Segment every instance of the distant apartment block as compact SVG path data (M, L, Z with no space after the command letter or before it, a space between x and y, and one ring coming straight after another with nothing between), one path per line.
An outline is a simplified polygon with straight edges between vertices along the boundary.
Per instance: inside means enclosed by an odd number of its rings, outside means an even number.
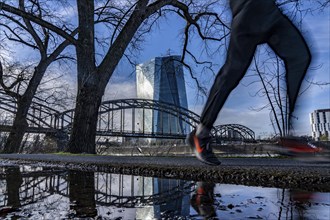
M321 140L319 139L323 136L326 136L330 141L330 109L321 109L317 110L313 111L315 112L310 113L310 120L312 133L312 137L316 140Z
M164 57L157 57L146 62L136 66L137 98L151 99L153 100L170 103L181 107L188 108L185 84L183 69L183 65L178 61L182 58L179 56L168 56ZM180 132L188 133L188 127L186 124L169 114L160 114L155 110L145 110L144 118L140 118L140 124L143 123L145 132L155 132L170 133Z

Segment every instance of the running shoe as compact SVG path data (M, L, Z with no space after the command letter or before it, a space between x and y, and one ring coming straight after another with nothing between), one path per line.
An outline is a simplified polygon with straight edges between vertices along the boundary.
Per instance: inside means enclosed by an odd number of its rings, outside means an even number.
M196 130L194 130L188 135L187 140L187 142L192 149L194 151L197 158L197 159L206 164L216 166L221 164L221 163L218 159L213 152L212 147L211 149L210 142L211 138L210 137L202 138L197 137L196 132Z
M296 137L290 136L292 137L283 137L279 139L279 144L289 151L289 153L295 154L308 153L317 153L322 151L322 148L320 148L316 146L310 142L303 138Z

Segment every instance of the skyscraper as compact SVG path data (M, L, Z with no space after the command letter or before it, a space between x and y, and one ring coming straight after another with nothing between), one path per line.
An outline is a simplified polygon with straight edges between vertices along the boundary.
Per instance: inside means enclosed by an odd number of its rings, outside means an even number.
M157 57L151 60L136 66L137 98L151 99L157 101L169 103L181 107L188 108L183 69L183 65L179 62L181 58L180 56L167 56L165 57ZM144 118L144 132L151 132L174 133L188 133L188 126L184 123L173 116L169 114L159 114L159 112L155 110L146 110Z

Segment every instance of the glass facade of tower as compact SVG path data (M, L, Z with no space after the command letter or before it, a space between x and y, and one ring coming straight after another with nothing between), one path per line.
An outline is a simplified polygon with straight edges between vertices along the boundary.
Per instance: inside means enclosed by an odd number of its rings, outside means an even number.
M179 56L167 56L165 57L157 57L147 62L136 66L137 98L150 99L162 102L173 104L180 107L188 108L183 69L183 65L178 61L182 58ZM176 133L188 133L188 126L174 116L169 114L160 113L155 110L149 110L145 109L143 115L144 120L143 125L145 132Z

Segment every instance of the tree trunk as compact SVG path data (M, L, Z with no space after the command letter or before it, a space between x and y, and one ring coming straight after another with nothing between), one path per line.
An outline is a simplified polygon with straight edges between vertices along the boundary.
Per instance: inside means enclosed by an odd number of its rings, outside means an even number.
M10 133L4 148L3 153L18 153L22 140L28 126L27 120L26 118L33 99L39 85L46 70L48 63L44 62L38 65L35 69L35 71L24 94L17 100L17 110L14 121L12 130Z
M77 41L78 43L76 47L77 61L78 84L78 88L72 131L69 142L68 151L72 153L90 153L95 154L95 141L96 131L98 112L102 96L98 91L99 74L96 73L94 42L94 1L83 0L81 1L77 1L79 28L79 32Z
M81 88L79 93L77 97L75 111L74 120L68 148L69 152L74 153L88 153L95 154L95 144L96 130L98 118L98 111L100 106L103 92L101 94L96 86L86 86Z
M137 2L136 7L128 20L101 63L98 67L95 66L94 29L94 1L83 0L77 2L79 21L79 32L76 49L77 59L78 85L78 93L76 102L75 113L72 132L69 143L69 152L74 153L96 153L95 148L95 141L98 115L98 111L101 103L101 99L104 93L105 88L117 65L124 53L128 45L140 26L146 18L146 9L148 4L148 0L141 0Z
M26 118L28 110L30 106L30 103L20 101L18 104L17 108L17 112L13 123L13 127L6 142L5 146L2 152L5 153L18 153L20 148L20 145L23 139L25 133L28 127L27 119Z

